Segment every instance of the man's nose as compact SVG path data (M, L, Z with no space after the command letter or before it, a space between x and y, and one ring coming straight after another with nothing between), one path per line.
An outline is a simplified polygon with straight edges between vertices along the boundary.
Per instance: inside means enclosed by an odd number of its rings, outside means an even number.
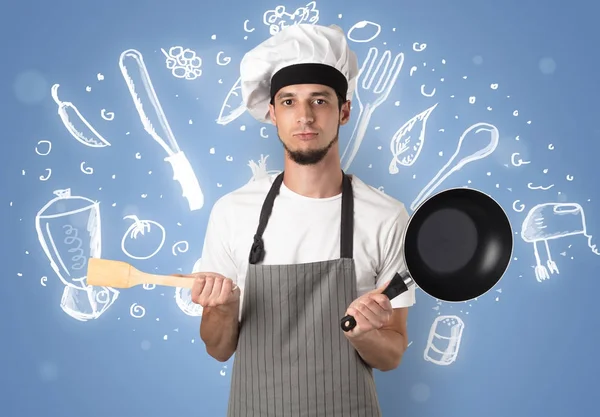
M305 104L299 109L298 118L298 122L304 124L310 124L314 122L314 115L313 110L310 104Z

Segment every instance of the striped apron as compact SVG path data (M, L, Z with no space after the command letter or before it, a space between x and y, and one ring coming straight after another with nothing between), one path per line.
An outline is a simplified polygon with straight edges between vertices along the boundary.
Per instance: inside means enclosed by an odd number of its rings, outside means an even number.
M357 285L353 255L353 198L351 180L344 173L343 180L340 248L340 259L292 265L259 265L265 255L262 238L283 179L283 172L274 181L262 207L259 223L250 254L250 264L246 278L238 344L234 360L227 417L381 417L372 368L365 363L344 335L339 322L350 303L357 298Z

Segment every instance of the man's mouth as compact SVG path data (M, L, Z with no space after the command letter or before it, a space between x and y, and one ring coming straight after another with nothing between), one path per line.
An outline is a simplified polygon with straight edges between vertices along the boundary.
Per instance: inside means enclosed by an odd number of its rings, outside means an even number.
M314 138L317 137L318 134L313 132L302 132L300 133L294 134L294 136L302 140L309 140Z

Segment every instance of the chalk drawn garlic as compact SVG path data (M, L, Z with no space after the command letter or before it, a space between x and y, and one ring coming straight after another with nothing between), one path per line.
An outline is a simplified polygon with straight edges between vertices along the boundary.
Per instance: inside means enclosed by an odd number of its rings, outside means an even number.
M252 160L249 161L248 165L252 171L252 177L249 182L257 181L262 179L268 176L277 175L282 171L272 170L267 170L266 161L269 155L265 156L261 154L261 157L258 164Z
M123 218L126 219L131 219L134 223L130 225L124 234L121 243L121 249L127 256L133 259L143 260L151 258L159 252L164 244L166 236L166 233L164 227L158 223L152 220L141 220L135 215L128 215ZM144 238L145 248L154 248L152 252L148 255L141 256L139 255L133 255L131 252L132 246L141 246L133 243L139 239Z

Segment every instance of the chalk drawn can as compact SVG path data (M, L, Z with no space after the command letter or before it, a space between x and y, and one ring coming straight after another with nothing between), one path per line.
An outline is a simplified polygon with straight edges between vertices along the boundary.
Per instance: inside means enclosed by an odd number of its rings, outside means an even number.
M35 219L35 225L39 241L42 248L49 260L52 268L64 284L71 287L87 289L86 281L87 261L90 257L100 258L101 254L101 225L99 204L90 199L80 196L73 196L70 189L53 191L55 197L40 209Z
M456 360L459 350L464 327L464 322L457 316L451 315L437 316L431 326L427 344L424 353L424 359L437 365L449 365Z

